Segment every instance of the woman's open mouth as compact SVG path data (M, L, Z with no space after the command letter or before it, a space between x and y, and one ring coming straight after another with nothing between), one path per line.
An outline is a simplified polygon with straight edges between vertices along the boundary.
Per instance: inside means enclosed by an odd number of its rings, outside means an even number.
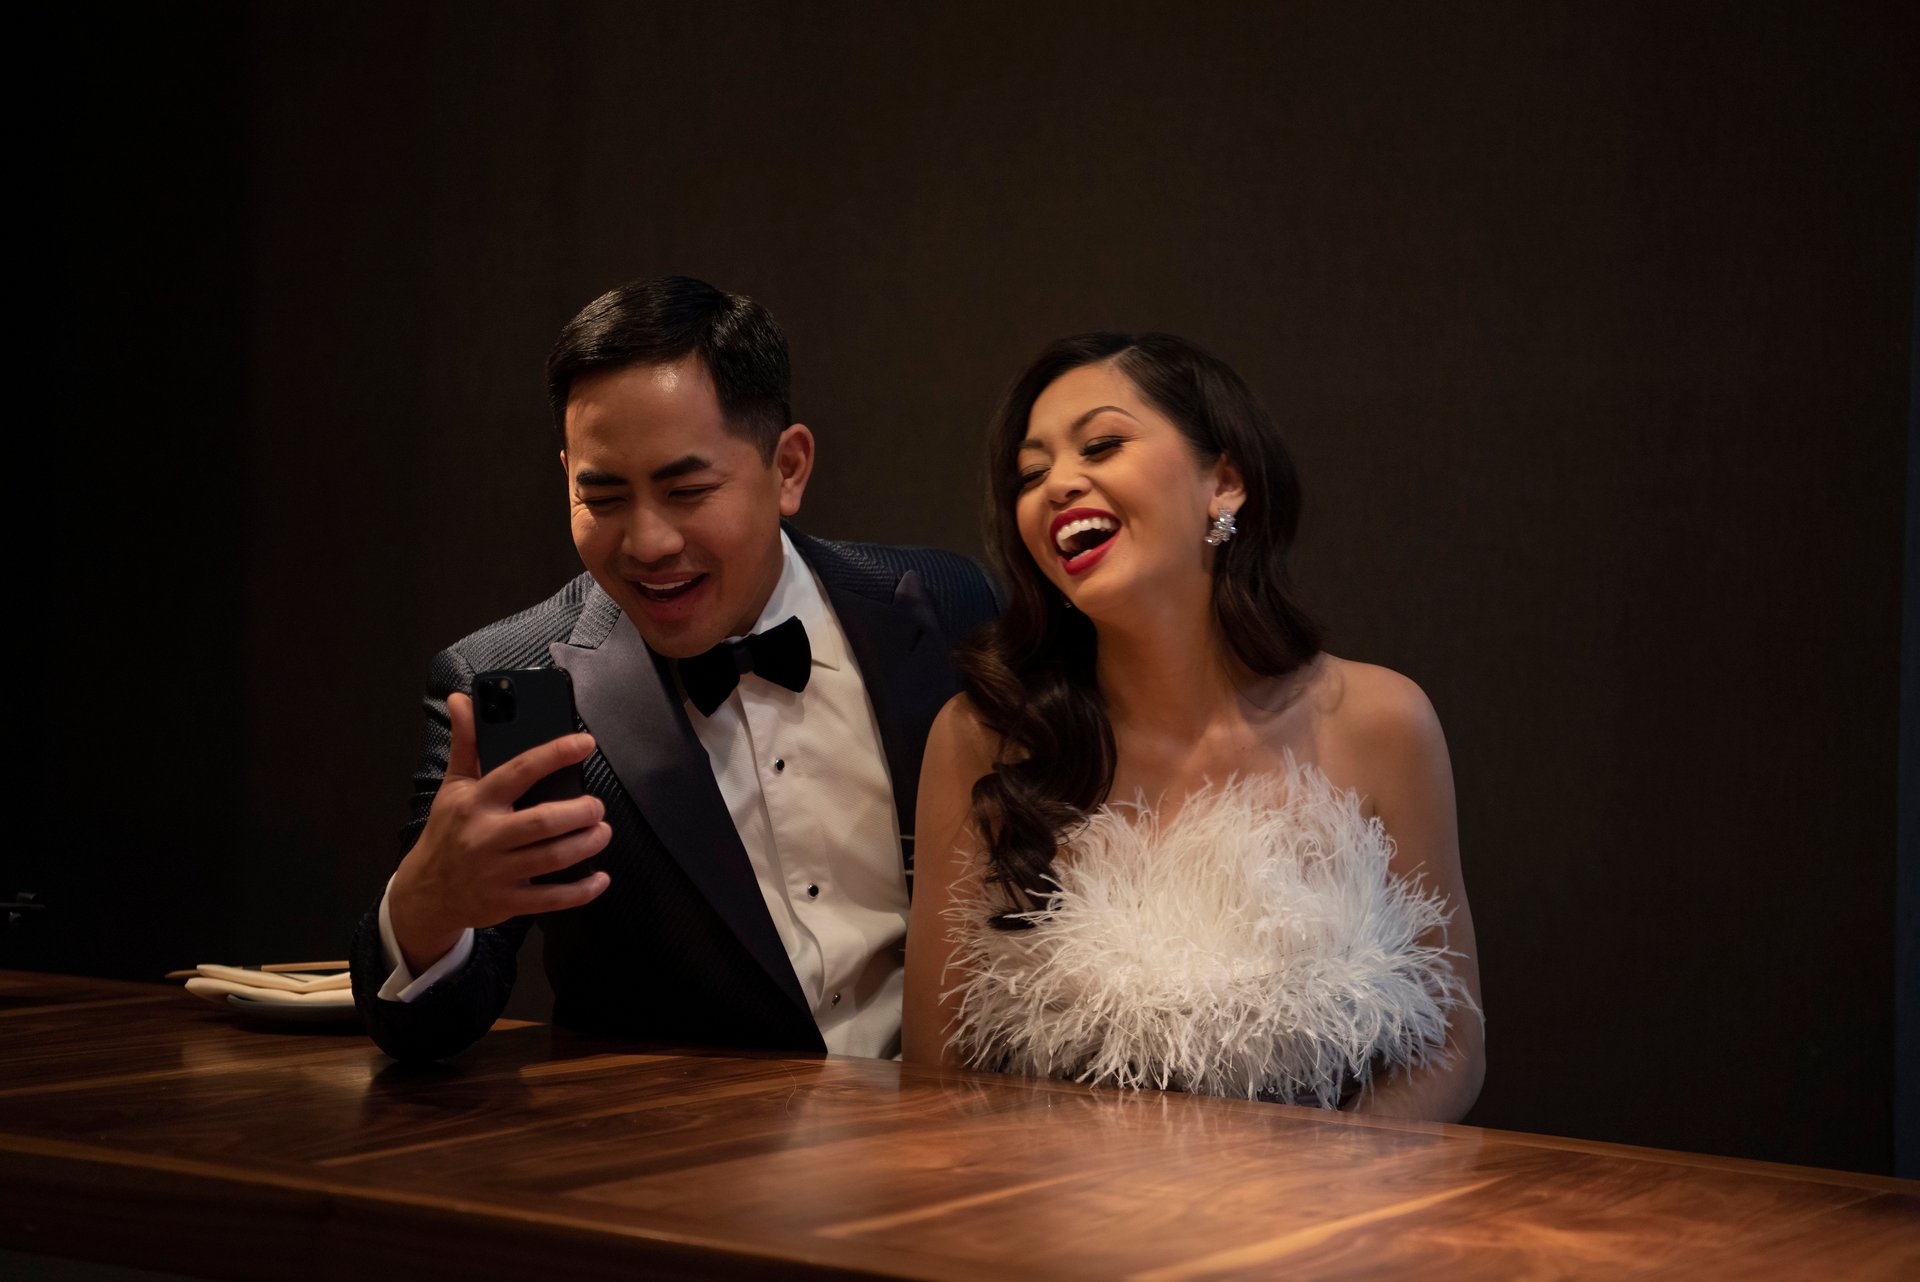
M1072 509L1057 516L1051 524L1050 535L1065 570L1071 575L1078 575L1090 569L1102 559L1111 548L1120 528L1119 520L1110 513L1096 509Z

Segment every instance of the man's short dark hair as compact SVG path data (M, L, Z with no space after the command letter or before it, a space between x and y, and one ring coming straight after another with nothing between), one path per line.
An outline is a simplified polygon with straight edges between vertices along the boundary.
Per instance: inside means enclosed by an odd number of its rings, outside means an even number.
M573 381L591 374L634 366L671 364L696 354L709 372L729 427L757 447L764 463L771 463L780 435L790 423L790 371L786 338L766 308L749 297L729 294L693 277L669 276L633 282L611 290L587 305L563 327L549 356L546 371L550 408L564 445L566 409Z

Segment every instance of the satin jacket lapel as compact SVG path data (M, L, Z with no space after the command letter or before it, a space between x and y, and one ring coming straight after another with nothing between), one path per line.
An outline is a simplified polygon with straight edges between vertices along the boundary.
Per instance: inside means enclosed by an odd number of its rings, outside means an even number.
M917 574L910 570L898 579L891 602L883 602L836 584L831 568L820 559L815 562L859 667L877 721L893 787L904 865L910 877L913 869L917 783L926 736L934 717L957 687L939 628L921 591Z
M597 646L553 642L549 649L556 664L570 673L578 713L620 781L660 841L732 929L740 941L803 1011L808 1007L768 911L751 864L711 770L710 762L664 669L628 620L619 616Z

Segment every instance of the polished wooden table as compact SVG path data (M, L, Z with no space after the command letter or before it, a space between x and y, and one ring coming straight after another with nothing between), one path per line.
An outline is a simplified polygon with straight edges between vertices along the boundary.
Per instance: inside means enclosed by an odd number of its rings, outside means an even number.
M1472 1128L1335 1116L1282 1106L928 1070L872 1060L691 1053L579 1039L541 1026L505 1023L449 1066L423 1070L395 1066L359 1035L250 1028L174 988L0 972L0 1248L222 1277L324 1278L541 1276L631 1278L878 1276L933 1279L1082 1278L1164 1282L1237 1277L1920 1277L1920 1183Z

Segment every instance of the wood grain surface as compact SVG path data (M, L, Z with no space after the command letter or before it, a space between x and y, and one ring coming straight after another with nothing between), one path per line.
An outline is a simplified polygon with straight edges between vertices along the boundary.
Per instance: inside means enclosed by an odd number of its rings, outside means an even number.
M357 1035L254 1027L171 988L0 972L0 1246L226 1278L365 1278L370 1272L467 1279L525 1274L619 1278L874 1276L938 1279L1050 1278L1188 1282L1222 1278L1920 1277L1920 1183L1464 1127L1353 1118L1282 1106L926 1069L852 1058L709 1053L587 1040L545 1027L505 1022L471 1051L436 1069L401 1068Z

